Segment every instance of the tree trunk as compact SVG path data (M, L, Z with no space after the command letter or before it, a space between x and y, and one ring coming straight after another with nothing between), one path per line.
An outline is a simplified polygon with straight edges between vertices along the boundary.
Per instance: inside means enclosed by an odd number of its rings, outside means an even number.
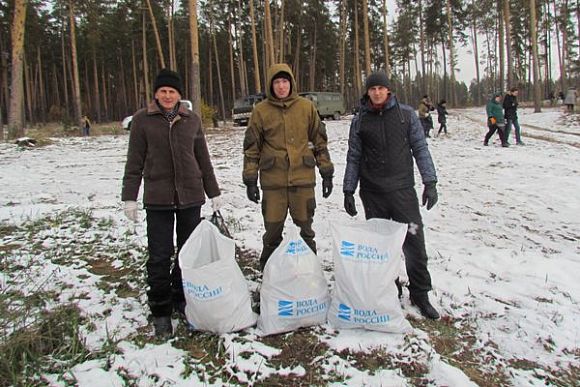
M479 59L478 40L477 35L476 18L472 17L471 31L475 65L476 73L476 81L477 85L480 85L481 78L480 76ZM476 91L475 101L477 105L481 104L482 102L481 88L479 86ZM472 0L472 6L474 9L473 4L474 0Z
M100 92L99 94L98 70L96 55L96 50L93 46L92 54L93 53L92 59L93 65L93 92L91 93L94 97L94 101L95 107L94 109L96 121L99 122L101 121Z
M25 28L26 6L27 1L23 0L15 0L14 8L13 23L11 29L12 52L11 75L12 73L11 84L10 107L8 117L8 139L14 139L24 135L24 125L22 117L23 107L23 70L24 38Z
M344 97L345 87L345 65L346 43L346 21L347 17L346 12L346 4L347 0L340 0L340 29L339 42L340 46L339 53L339 74L340 92Z
M200 73L200 67L199 46L198 33L197 10L197 0L189 0L188 5L189 17L190 37L191 53L192 57L190 78L192 95L190 96L193 106L193 111L201 118L201 106Z
M557 9L556 0L554 0L553 2L554 14L555 32L558 54L558 61L560 73L560 87L562 92L566 91L565 90L565 73L562 60L563 55L562 53L560 41L559 26L557 14L558 14Z
M266 68L268 68L275 63L274 48L274 43L273 36L271 15L270 8L270 0L264 0L264 18L266 38L266 60L267 60L266 64Z
M534 85L534 104L535 112L541 112L541 81L539 75L540 74L539 67L538 42L537 41L536 6L535 0L530 0L530 31L532 50L533 65Z
M507 44L504 34L504 21L501 7L498 7L498 40L499 62L499 91L503 91L505 86L505 53L504 49Z
M423 91L429 93L427 82L425 62L425 39L424 26L423 15L422 0L419 0L418 4L419 20L420 38L419 43L420 47L421 69L422 69L421 74L421 84Z
M236 19L235 26L236 40L238 43L238 67L240 86L240 91L242 96L248 95L249 91L245 59L243 45L244 36L243 35L243 30L239 24L239 18L241 14L241 0L238 0L238 13Z
M363 23L364 37L365 59L365 73L367 77L371 72L370 44L368 16L368 0L363 0Z
M168 3L167 12L167 17L168 39L168 45L170 64L170 69L177 70L177 64L175 42L175 36L174 19L173 14L174 16L174 0L172 0Z
M257 46L256 25L255 20L253 0L250 0L249 2L251 22L252 32L252 43L253 55L254 71L255 93L259 93L262 92L260 71L258 55Z
M361 96L362 82L361 78L360 61L359 55L360 55L359 41L359 37L358 30L359 32L358 19L358 0L354 0L354 19L355 27L354 25L355 33L355 40L354 44L355 54L355 64L354 62L355 68L355 80L356 90L357 96Z
M139 97L139 85L137 77L137 61L135 49L135 44L133 40L131 42L132 71L134 100L129 110L130 111L135 111L136 107L141 105Z
M451 106L457 106L457 101L455 89L456 78L455 77L455 68L456 62L454 45L453 30L454 32L453 23L452 11L451 7L450 0L446 1L447 14L447 18L449 29L449 39L448 43L449 51L450 80L451 104Z
M299 90L301 89L300 74L300 54L302 43L302 25L301 18L299 18L296 41L294 59L294 64L293 66L297 89Z
M314 91L316 90L315 84L316 74L317 46L317 32L318 28L315 25L313 39L311 47L312 47L311 52L309 71L309 90Z
M161 68L166 68L165 63L164 56L162 48L161 43L159 32L157 26L156 20L153 12L150 0L146 0L147 8L148 9L151 20L155 38L157 50L158 52L158 57L160 64Z
M39 82L38 93L40 101L40 118L42 122L46 122L47 118L47 113L48 109L47 108L46 89L44 79L46 78L44 74L41 56L41 49L39 46L37 49L37 64L38 68ZM1 122L0 125L1 128Z
M560 9L561 20L562 22L561 28L562 34L562 65L561 63L562 70L561 72L563 88L562 89L565 93L568 86L568 73L567 64L569 63L568 52L568 31L567 27L568 13L568 0L564 0L564 1Z
M513 75L514 77L511 43L512 40L511 35L511 23L510 21L511 17L511 13L510 9L509 0L503 0L503 5L505 32L506 61L507 65L507 83L508 87L513 86L514 82Z
M78 66L78 62L76 42L76 37L73 0L69 0L70 33L71 45L72 76L73 82L73 93L75 120L79 128L82 127L82 109L81 105L80 82Z
M231 16L228 14L228 29L227 33L228 37L228 43L229 53L231 86L230 88L231 92L231 97L232 97L231 101L232 105L236 98L236 91L235 68L235 62L233 49L232 30Z
M383 41L384 45L385 65L385 70L386 74L389 79L391 78L390 59L389 47L388 38L388 19L387 4L387 0L383 0Z
M209 13L210 11L209 19L210 27L210 31L212 39L213 46L215 59L217 76L218 84L218 88L220 101L220 105L222 121L225 121L225 108L223 90L223 86L222 82L221 73L220 59L218 53L216 34L214 30L213 23L213 16L212 12L213 12L212 4L210 1Z
M278 63L283 63L285 59L284 54L285 56L284 43L284 34L285 30L284 26L285 22L285 0L281 0L280 11L280 20L278 24L279 26L279 48Z
M144 99L145 105L152 96L149 79L149 67L147 54L146 21L146 15L147 14L143 13L143 18L142 41L142 47L143 69L143 78L145 94Z

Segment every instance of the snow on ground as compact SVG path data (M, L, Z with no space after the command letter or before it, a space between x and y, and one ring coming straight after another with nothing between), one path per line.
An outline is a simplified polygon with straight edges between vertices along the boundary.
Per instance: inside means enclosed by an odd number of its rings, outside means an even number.
M539 114L528 108L519 110L525 146L499 147L497 136L489 147L482 146L485 127L485 108L450 110L448 122L449 135L430 139L429 144L438 173L439 203L429 212L422 210L434 289L430 298L444 315L467 319L475 325L480 343L494 343L494 356L507 360L525 359L549 368L579 367L580 329L580 157L580 125L576 115L566 115L557 108L548 108ZM10 144L0 144L0 221L17 223L71 207L90 208L97 217L111 217L120 224L119 234L131 229L142 245L146 242L144 225L132 226L123 217L119 199L128 136L56 139L54 145L32 150L19 150ZM223 192L225 207L222 211L239 246L260 251L263 226L259 205L247 200L241 177L243 128L210 131L207 136L217 177ZM156 373L158 386L164 383L188 385L193 379L183 379L181 367L174 367L185 353L169 345L148 345L141 349L126 341L122 353L111 359L111 370L104 371L102 362L90 361L77 366L73 372L80 385L120 385L121 381L113 371L122 368L142 377L141 383L147 386L151 373ZM327 121L330 151L336 170L334 191L329 199L322 199L320 183L316 188L317 206L314 224L319 255L330 279L332 266L330 222L350 222L350 218L343 210L342 182L350 120ZM337 332L324 340L334 349L369 349L379 346L390 348L401 347L403 338L399 336L354 330ZM384 370L373 375L362 373L338 358L326 367L343 371L351 385L405 385L405 380L398 374ZM430 377L435 385L469 385L469 379L462 371L441 360L431 348ZM133 329L147 324L145 301L141 296L141 303L108 317L110 326L124 326L119 335L128 335L132 324L121 324L130 312ZM240 370L257 371L261 365L260 357L240 358L233 354L230 361ZM542 385L533 373L517 370L510 373L514 385ZM236 350L234 341L229 341L233 353L248 351L269 357L267 346L248 339L249 343ZM405 296L402 302L406 315L420 317ZM104 339L105 332L93 332L95 343ZM362 207L357 196L358 219L363 219ZM323 326L324 338L332 328ZM262 375L274 371L261 368ZM201 212L210 215L209 205Z

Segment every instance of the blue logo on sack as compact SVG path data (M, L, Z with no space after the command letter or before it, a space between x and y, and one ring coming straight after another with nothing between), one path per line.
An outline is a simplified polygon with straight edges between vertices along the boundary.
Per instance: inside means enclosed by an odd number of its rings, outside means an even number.
M344 304L339 304L337 315L338 318L347 322L356 324L379 325L384 325L390 322L390 316L387 314L379 314L376 310L372 309L356 309Z
M343 258L348 259L360 261L373 262L377 262L381 263L389 260L389 255L387 251L379 251L378 247L362 244L358 244L345 240L341 240L340 254Z
M355 249L355 244L351 242L346 241L342 240L344 241L341 241L341 248L340 253L342 256L349 257L354 257Z
M292 301L284 300L279 300L278 303L278 315L284 317L289 317L293 315L293 310L292 305L293 307L293 303Z
M278 317L301 317L319 314L325 312L328 306L327 302L320 302L316 299L305 299L301 300L292 301L288 300L278 300Z
M338 318L343 320L350 321L351 319L351 315L352 309L348 306L344 304L339 304L339 307L337 316Z
M198 300L209 300L217 298L223 295L223 288L220 286L212 289L208 285L204 284L195 284L189 281L185 281L183 284L184 292L194 298Z
M309 247L301 240L298 240L294 241L290 241L287 248L285 253L288 255L301 255L306 253L309 251Z

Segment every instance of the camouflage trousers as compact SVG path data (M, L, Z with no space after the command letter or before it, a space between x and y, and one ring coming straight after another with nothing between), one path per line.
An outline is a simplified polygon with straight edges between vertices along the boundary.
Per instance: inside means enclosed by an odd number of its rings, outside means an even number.
M283 189L273 189L263 190L262 208L265 230L263 237L263 248L260 259L260 268L262 271L269 257L282 241L282 236L284 225L288 211L293 221L300 229L300 234L308 246L316 253L316 244L314 240L315 234L312 228L313 218L316 205L314 187L288 187Z

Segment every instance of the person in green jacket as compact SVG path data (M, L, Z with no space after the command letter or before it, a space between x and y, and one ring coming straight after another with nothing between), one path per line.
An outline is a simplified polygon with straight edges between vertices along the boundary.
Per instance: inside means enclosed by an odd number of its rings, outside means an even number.
M485 136L483 145L488 146L489 141L493 134L497 131L501 141L503 147L509 147L505 134L505 122L503 108L501 102L502 96L502 92L497 92L489 101L486 106L487 118L487 122L489 130Z
M327 136L324 123L320 120L315 105L309 100L299 96L294 77L288 64L274 64L268 70L266 86L266 99L255 106L252 112L246 132L243 146L244 154L243 181L247 188L247 198L257 204L260 200L260 192L258 186L258 176L263 196L261 206L265 229L263 237L263 248L260 259L260 269L263 270L269 257L282 241L284 223L289 211L293 221L301 230L300 234L308 246L316 253L315 233L312 228L313 218L316 205L314 189L316 182L315 169L317 165L322 179L322 193L324 198L330 197L333 186L332 180L334 169L327 146Z

